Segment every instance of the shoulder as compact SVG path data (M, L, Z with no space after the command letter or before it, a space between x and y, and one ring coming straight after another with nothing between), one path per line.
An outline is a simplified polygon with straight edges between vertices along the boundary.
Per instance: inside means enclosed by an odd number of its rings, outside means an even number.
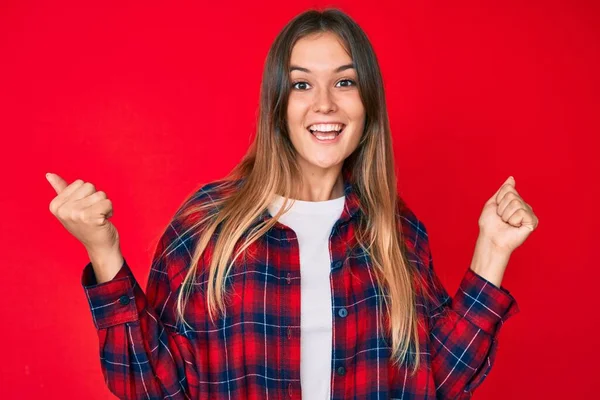
M436 309L448 300L448 296L446 291L434 272L428 234L425 224L405 203L399 206L399 213L404 241L407 261L412 265L414 274L414 285L418 288L417 293L423 304L431 304L431 310Z
M189 194L185 198L176 211L176 216L183 214L191 208L197 208L202 207L212 211L218 211L223 200L239 187L241 180L230 180L220 179L201 184L200 186L196 188Z
M217 214L222 208L223 201L239 182L221 179L201 184L188 193L178 205L166 228L163 240L169 241L170 248L178 242L184 242L200 233L202 227L207 225L208 221Z
M171 229L180 233L183 232L187 235L192 234L197 234L222 210L226 199L230 197L239 187L241 180L229 180L221 179L201 184L185 197L178 207L170 222Z
M429 242L428 233L424 222L418 218L416 214L404 201L399 199L397 211L397 215L401 228L401 233L404 239L405 245L408 251L414 253L421 262L428 263L430 255L429 248Z
M165 227L158 242L156 262L163 265L153 265L153 269L158 273L163 270L170 279L174 289L179 285L190 265L195 248L204 231L222 207L223 200L235 189L239 181L217 180L202 184L187 195L177 208L175 213Z

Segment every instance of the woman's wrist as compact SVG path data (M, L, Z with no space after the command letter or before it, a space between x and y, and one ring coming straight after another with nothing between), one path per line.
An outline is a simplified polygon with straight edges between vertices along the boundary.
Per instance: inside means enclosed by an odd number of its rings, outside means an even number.
M101 251L88 251L89 258L92 264L97 283L103 283L112 280L122 267L124 259L119 248L115 250Z
M470 268L474 272L498 287L500 287L506 267L510 258L510 254L508 254L504 251L496 248L488 241L481 237L478 237L476 244L474 253Z

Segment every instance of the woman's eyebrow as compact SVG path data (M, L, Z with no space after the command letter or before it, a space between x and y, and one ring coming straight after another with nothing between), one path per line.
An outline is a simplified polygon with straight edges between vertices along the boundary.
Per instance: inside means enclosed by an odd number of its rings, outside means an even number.
M340 66L334 70L334 74L348 69L353 69L355 68L353 63L349 63L351 64L347 64ZM290 65L290 72L297 70L308 73L312 73L309 69L302 67L294 65Z

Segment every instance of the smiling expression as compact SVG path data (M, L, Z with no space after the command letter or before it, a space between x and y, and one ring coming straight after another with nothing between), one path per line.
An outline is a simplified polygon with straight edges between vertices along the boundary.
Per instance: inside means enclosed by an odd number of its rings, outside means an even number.
M361 100L357 83L357 74L351 58L346 52L337 35L329 32L307 36L297 41L292 50L290 65L290 78L291 86L287 111L287 122L291 140L298 154L299 162L302 168L340 169L344 160L356 149L363 133L365 120L365 110ZM309 128L333 132L314 133ZM334 140L327 139L336 135ZM313 126L320 123L325 125ZM341 133L336 133L341 128Z

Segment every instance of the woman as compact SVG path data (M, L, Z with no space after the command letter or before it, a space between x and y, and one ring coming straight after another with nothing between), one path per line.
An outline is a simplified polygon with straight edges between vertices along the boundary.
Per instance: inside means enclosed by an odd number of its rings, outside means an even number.
M48 179L58 194L49 207L65 227L84 244L91 259L83 271L82 282L99 336L101 366L109 389L120 398L168 399L381 398L423 399L427 398L468 399L489 372L495 357L498 329L518 308L512 296L500 284L510 254L539 223L530 206L518 196L511 176L486 204L479 221L480 231L473 261L453 299L448 295L434 272L426 227L397 195L392 143L381 76L376 57L366 35L354 21L337 9L304 12L285 25L270 49L263 74L257 135L245 157L225 179L203 185L183 202L160 239L155 252L146 292L142 291L120 251L118 233L109 220L113 207L105 193L79 179L69 185L53 173Z

